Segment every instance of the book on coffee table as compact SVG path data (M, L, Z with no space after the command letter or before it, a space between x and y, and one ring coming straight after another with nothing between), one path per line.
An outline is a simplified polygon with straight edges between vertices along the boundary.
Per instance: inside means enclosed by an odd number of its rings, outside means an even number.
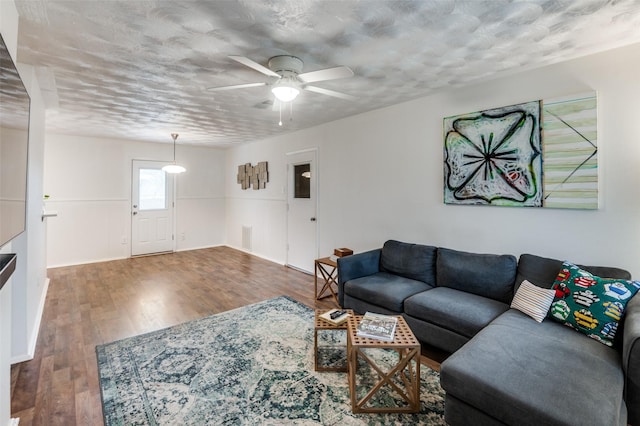
M318 316L328 322L334 325L339 325L345 322L350 315L345 310L339 309L332 309ZM332 315L337 312L343 312L343 314L338 316Z
M397 317L393 316L366 312L359 324L357 328L357 336L375 339L389 342L393 340L398 320Z

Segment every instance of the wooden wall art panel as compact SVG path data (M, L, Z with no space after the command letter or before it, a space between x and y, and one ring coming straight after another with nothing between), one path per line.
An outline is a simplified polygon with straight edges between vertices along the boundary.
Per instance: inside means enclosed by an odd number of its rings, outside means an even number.
M238 166L237 183L240 184L243 190L253 187L254 190L265 189L268 181L268 162L264 161L265 162L259 162L256 166L252 166L251 163L248 163Z

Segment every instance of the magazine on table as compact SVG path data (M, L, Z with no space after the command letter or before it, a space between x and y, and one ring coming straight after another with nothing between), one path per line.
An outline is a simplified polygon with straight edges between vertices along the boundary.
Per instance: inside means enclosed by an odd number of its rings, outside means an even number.
M396 316L385 315L368 312L366 312L357 328L357 336L364 337L386 341L391 341L394 339L394 335L398 320Z

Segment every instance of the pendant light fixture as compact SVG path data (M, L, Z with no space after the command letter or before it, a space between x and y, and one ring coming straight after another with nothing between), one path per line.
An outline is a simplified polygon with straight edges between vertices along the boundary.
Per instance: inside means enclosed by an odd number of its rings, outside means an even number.
M176 174L185 172L187 170L181 166L176 164L176 140L180 134L174 133L170 133L173 140L173 163L166 165L161 169L167 173Z

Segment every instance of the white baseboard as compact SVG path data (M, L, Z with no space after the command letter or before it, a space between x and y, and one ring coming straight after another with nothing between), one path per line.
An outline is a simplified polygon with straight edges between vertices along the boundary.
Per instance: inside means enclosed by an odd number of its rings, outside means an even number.
M127 256L125 257L118 257L97 259L71 263L66 263L50 265L47 265L47 268L56 268L72 266L76 266L92 264L127 259L131 258L131 256ZM188 251L202 249L210 248L214 247L225 246L225 244L215 244L217 245L212 245L192 247L185 248L175 249L176 252L183 251Z
M285 265L286 264L281 261L277 260L261 255L257 253L246 250L240 247L236 247L229 244L223 244L223 245L231 248L260 258L277 264L285 266Z
M40 299L33 327L30 334L31 337L28 344L27 353L25 354L17 355L11 358L11 364L16 364L22 362L29 361L33 359L35 355L36 346L37 342L42 318L50 279L46 277Z
M113 261L118 260L128 259L130 257L114 257L112 258L107 258L90 260L79 262L72 263L54 264L49 264L48 263L47 268L56 268L72 266L77 266L98 263Z
M200 246L192 247L176 249L175 251L178 252L184 252L188 251L199 250L217 247L225 246L225 244L214 244L216 245L212 245Z

